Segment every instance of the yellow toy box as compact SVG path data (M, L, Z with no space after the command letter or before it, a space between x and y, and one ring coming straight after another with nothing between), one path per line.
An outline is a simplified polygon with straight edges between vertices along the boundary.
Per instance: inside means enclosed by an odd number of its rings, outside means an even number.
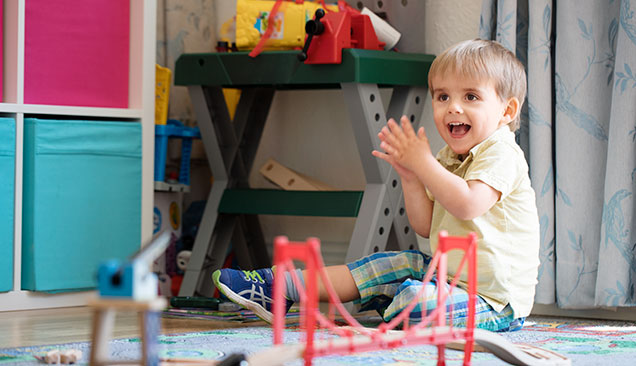
M292 49L298 47L303 47L305 39L305 23L313 18L316 9L324 7L317 3L305 1L301 4L289 1L283 1L275 18L274 29L264 48L271 50L280 49ZM255 47L267 29L269 15L276 1L254 0L237 0L236 17L236 45L239 50L249 50ZM338 11L338 6L328 4L327 9L331 11Z

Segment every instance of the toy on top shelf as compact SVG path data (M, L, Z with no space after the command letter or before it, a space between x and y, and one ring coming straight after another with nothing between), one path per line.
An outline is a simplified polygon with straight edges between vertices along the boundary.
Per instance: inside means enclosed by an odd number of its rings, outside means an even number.
M299 60L309 64L341 64L343 48L355 48L375 50L384 50L385 43L379 41L369 16L347 6L343 11L337 12L330 11L326 13L322 8L316 10L314 19L307 21L305 28L307 36L303 50L298 55Z
M308 64L341 64L342 48L356 48L374 50L383 50L388 43L392 48L399 38L399 33L388 24L365 8L362 13L342 0L337 1L337 6L331 5L327 6L324 1L314 3L298 0L294 3L280 0L272 1L237 0L236 41L238 48L243 50L252 47L255 40L259 40L248 55L253 58L266 49L294 48L305 45L298 58ZM315 11L315 18L304 23ZM377 34L383 37L379 41Z
M304 27L306 20L312 17L316 9L325 7L334 11L338 11L340 7L333 5L327 5L322 2L314 1L289 1L277 0L273 1L257 0L236 0L236 16L231 20L223 24L220 31L221 40L227 40L231 37L229 33L231 21L235 19L235 40L239 51L252 50L249 55L254 58L263 50L287 50L302 47L305 37Z
M155 168L154 172L155 190L170 191L189 192L190 178L190 158L192 146L192 139L201 139L199 128L185 127L180 121L169 119L166 125L155 125ZM182 138L181 159L179 173L178 184L173 184L165 182L165 172L167 156L168 139L171 137Z

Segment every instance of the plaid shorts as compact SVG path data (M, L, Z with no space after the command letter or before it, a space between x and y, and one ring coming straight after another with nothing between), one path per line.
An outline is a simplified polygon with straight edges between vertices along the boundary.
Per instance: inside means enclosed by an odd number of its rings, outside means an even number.
M354 301L359 304L361 311L377 310L387 322L400 313L412 300L417 294L422 286L426 286L424 301L419 302L410 314L410 322L419 322L422 318L422 312L426 311L424 317L437 307L437 282L435 278L426 284L421 281L424 277L431 258L416 250L395 252L378 252L351 263L347 264L360 293L361 299ZM477 295L475 322L476 327L495 332L514 331L522 328L525 318L514 319L512 309L509 304L500 312L496 312L481 296ZM468 292L457 286L448 297L446 303L446 316L449 320L452 314L453 326L466 327L468 312ZM450 288L449 284L445 282L446 289ZM422 303L427 309L422 309Z

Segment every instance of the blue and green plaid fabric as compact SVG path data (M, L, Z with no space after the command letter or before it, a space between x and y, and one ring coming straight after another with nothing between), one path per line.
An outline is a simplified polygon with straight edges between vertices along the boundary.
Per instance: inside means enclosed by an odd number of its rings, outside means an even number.
M413 310L410 315L410 322L414 323L419 322L423 318L422 313L428 314L436 308L437 302L437 282L435 278L426 284L420 281L424 277L431 258L416 250L396 252L381 252L370 255L347 265L359 290L361 298L355 302L361 305L361 311L372 310L377 310L383 317L387 321L399 314L412 300L417 294L422 286L426 286L425 297ZM501 312L497 312L478 294L476 306L475 327L497 332L519 330L523 327L524 318L513 319L513 312L509 304ZM446 316L449 320L452 312L453 326L465 327L468 314L468 294L466 290L456 287L448 297L446 303ZM446 289L450 290L450 285L446 283ZM422 309L422 302L427 309Z

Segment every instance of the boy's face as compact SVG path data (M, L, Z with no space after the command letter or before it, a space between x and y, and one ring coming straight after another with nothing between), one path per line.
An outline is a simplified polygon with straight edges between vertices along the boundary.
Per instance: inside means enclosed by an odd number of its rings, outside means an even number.
M507 101L502 101L496 92L494 82L487 80L468 79L450 72L432 78L431 83L434 89L432 100L434 120L439 134L451 149L456 153L465 157L472 148L486 139L500 127L512 121L516 110L511 111L510 104L511 100Z

